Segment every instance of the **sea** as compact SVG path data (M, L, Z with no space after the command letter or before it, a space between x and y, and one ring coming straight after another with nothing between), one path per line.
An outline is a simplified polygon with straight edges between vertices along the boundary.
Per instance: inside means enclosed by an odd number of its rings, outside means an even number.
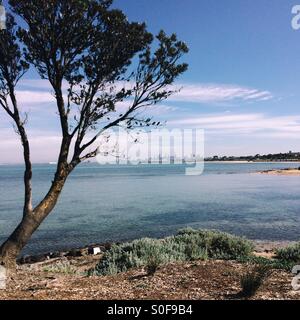
M257 171L285 168L298 168L300 163L212 163L208 162L205 166L203 174L194 176L186 175L186 165L146 165L126 166L100 165L96 163L82 164L71 174L55 209L40 227L24 250L22 254L35 254L58 250L64 250L85 246L90 244L117 241L125 241L143 237L162 237L176 233L180 229L188 227L219 230L257 240L291 241L300 240L300 176L282 176L258 174ZM0 242L4 240L14 229L21 219L24 193L23 188L23 165L0 165ZM38 204L48 190L54 175L55 165L47 164L34 164L33 188L34 204Z

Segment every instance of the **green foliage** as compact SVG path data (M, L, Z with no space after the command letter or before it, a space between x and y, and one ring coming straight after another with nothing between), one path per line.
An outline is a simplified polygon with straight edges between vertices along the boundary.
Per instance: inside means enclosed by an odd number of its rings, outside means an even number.
M145 264L147 271L148 275L152 275L156 272L160 265L164 263L164 258L162 254L161 253L161 247L160 245L156 245L150 244L149 248L148 249L145 253Z
M267 266L271 268L272 269L284 270L288 272L290 272L294 266L295 265L294 263L283 260L274 259L270 259L262 257L252 256L251 254L251 256L239 259L238 258L238 262L242 263L246 263L256 265Z
M244 297L249 298L254 296L265 281L271 274L272 273L271 268L267 265L262 265L262 264L256 266L241 277L241 283L242 291L241 293Z
M288 263L293 263L295 264L300 263L300 243L297 243L297 244L281 249L276 250L276 256L280 261Z
M23 75L28 69L29 67L28 63L24 61L21 50L18 44L18 40L16 36L17 25L14 18L11 14L7 14L6 29L0 30L0 103L0 107L3 106L5 107L3 98L8 95L9 89L9 85L16 84Z
M115 274L120 272L124 272L132 268L139 267L146 267L151 274L151 270L155 271L159 265L175 261L181 261L186 258L180 245L168 239L162 240L150 239L146 238L144 239L138 240L120 245L114 245L109 252L107 252L96 267L95 272L100 275Z
M29 1L9 0L11 10L23 20L25 25L20 27L17 33L18 41L23 44L25 61L34 66L42 79L48 79L56 95L57 102L63 103L62 84L64 80L68 93L67 100L68 108L78 111L74 120L65 118L78 130L85 134L90 129L97 130L101 127L99 123L102 118L112 122L108 129L121 123L126 124L129 130L136 126L150 126L150 123L145 123L145 119L137 118L135 114L136 110L154 105L166 99L174 92L170 86L189 66L185 63L180 63L181 58L188 52L188 47L173 34L169 36L162 31L155 37L147 30L145 23L129 22L125 14L120 10L112 8L113 0L33 0ZM114 114L117 104L126 100L133 100L132 106L124 113L118 116ZM70 111L60 108L60 115L65 117ZM79 138L78 147L83 140L83 136ZM67 130L67 122L64 129ZM158 124L154 121L153 126Z
M108 0L41 0L21 1L9 0L10 8L23 19L26 24L26 29L20 29L18 35L25 46L25 55L27 60L34 65L42 78L48 78L52 81L64 78L71 83L79 83L86 77L91 81L114 78L124 71L124 67L128 66L134 55L144 49L152 41L153 36L147 32L145 24L130 23L122 11L110 8L112 1Z
M235 260L243 257L247 257L253 252L254 248L253 244L249 241L245 239L225 233L217 231L201 230L196 230L189 228L180 230L176 237L178 241L182 241L188 243L192 243L199 248L205 249L209 258L225 260Z
M52 265L46 266L43 269L44 272L52 273L71 274L75 274L76 272L76 268L72 266L70 262L68 261L60 261Z
M220 259L236 259L239 257L246 257L250 255L253 249L251 243L246 240L223 233L215 231L205 231L189 229L178 231L180 232L175 236L159 240L146 238L138 240L120 245L114 245L101 259L95 269L90 271L90 274L101 275L109 275L127 271L132 268L141 267L146 267L148 273L153 274L160 265L164 265L171 262L182 261L205 260L209 258Z

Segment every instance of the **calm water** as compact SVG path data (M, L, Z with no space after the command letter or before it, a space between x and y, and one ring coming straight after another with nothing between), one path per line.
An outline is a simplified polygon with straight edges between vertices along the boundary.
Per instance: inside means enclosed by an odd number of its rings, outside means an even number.
M76 170L69 179L56 209L36 233L24 253L36 253L59 249L64 249L90 244L88 243L116 240L127 240L139 237L168 235L183 227L189 226L197 228L214 228L255 239L282 240L300 240L300 177L273 176L252 174L257 171L275 168L298 167L299 164L258 163L254 164L233 164L211 163L205 165L205 173L200 176L185 176L183 166L144 166L122 167L105 167L94 164L83 165ZM23 189L22 179L23 171L22 166L0 166L0 240L4 239L13 229L22 216ZM34 197L37 203L48 189L55 167L48 165L36 165L34 169Z

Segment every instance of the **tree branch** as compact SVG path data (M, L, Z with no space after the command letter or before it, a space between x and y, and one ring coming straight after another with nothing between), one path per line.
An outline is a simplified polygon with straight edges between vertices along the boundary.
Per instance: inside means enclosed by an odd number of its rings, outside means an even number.
M2 106L9 116L13 119L16 126L17 132L20 136L23 148L23 154L25 165L24 179L25 191L23 214L25 216L32 213L32 165L30 157L30 147L29 142L25 128L24 123L26 121L22 121L20 115L14 90L11 84L9 92L10 91L9 95L13 106L13 112L9 109L8 104L6 98L4 104L3 101L0 101L1 106Z

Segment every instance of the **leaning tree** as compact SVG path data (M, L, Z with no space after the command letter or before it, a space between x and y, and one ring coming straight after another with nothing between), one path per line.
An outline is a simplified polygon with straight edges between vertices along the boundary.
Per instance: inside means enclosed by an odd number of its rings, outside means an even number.
M148 118L141 118L140 111L148 108L168 98L174 91L171 86L179 75L187 70L187 64L179 62L181 57L189 51L187 46L174 35L168 36L162 31L155 37L147 31L145 23L129 23L123 12L112 8L112 0L9 0L6 29L0 31L0 104L12 121L22 143L25 166L24 181L25 191L23 217L20 223L0 248L0 263L10 268L15 266L16 259L35 231L54 208L62 191L67 178L77 165L86 160L95 157L99 149L97 138L111 128L124 127L129 130L137 126L149 126L156 125ZM41 79L48 80L54 97L61 129L61 142L56 171L49 191L38 205L33 206L32 195L32 168L29 140L26 131L27 115L19 104L16 86L29 68L35 68ZM122 113L118 112L118 104L126 102L126 108Z

